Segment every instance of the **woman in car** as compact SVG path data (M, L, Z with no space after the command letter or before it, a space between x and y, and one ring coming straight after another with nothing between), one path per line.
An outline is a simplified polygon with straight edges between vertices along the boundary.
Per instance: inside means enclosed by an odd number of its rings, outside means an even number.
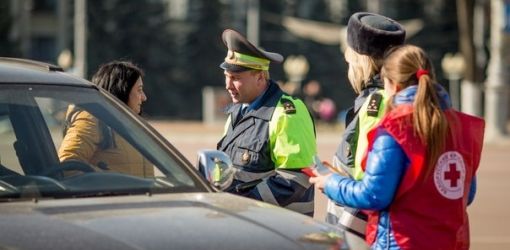
M69 161L71 160L85 162L104 170L119 172L142 177L149 177L154 175L153 166L123 138L100 120L90 113L78 107L71 105L68 110L65 122L64 137L61 145L58 151L58 155L61 162ZM115 61L102 65L92 78L93 83L109 92L123 102L137 114L141 114L141 104L147 100L147 98L143 90L143 71L132 63L125 61Z

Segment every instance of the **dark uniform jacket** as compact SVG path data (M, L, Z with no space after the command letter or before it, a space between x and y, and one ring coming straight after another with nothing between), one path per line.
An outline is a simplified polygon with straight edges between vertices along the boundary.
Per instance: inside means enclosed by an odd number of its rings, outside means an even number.
M353 172L348 168L354 168L354 161L356 153L357 143L358 138L359 134L359 110L371 95L376 92L383 89L383 84L380 78L377 74L371 81L361 92L356 98L353 107L349 108L346 116L345 123L346 128L344 132L339 146L335 154L335 161L339 161L339 164L334 164L337 166L341 166L349 173ZM377 105L380 106L381 104Z

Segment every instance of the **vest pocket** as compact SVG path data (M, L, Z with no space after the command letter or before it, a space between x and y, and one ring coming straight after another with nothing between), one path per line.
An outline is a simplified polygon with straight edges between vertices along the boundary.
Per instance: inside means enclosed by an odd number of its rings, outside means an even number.
M234 165L243 167L244 168L249 168L255 171L261 171L260 161L261 157L261 150L264 143L256 139L251 141L242 141L238 143L235 147L232 161Z

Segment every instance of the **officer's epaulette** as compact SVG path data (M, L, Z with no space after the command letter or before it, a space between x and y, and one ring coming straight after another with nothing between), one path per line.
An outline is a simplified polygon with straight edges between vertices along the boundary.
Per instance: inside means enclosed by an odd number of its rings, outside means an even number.
M285 113L288 114L294 114L296 113L296 109L294 104L292 100L284 98L281 98L280 101L282 103L284 110Z
M371 95L368 105L367 110L367 114L368 116L377 117L379 112L380 105L382 100L382 95L378 93L375 93Z

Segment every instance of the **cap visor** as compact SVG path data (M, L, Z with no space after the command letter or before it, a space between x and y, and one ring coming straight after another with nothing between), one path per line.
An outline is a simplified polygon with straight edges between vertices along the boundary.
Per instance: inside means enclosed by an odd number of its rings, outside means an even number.
M238 65L230 64L226 62L222 62L224 63L220 64L220 68L221 68L227 71L234 72L241 72L249 70L252 70L249 68L243 67Z

